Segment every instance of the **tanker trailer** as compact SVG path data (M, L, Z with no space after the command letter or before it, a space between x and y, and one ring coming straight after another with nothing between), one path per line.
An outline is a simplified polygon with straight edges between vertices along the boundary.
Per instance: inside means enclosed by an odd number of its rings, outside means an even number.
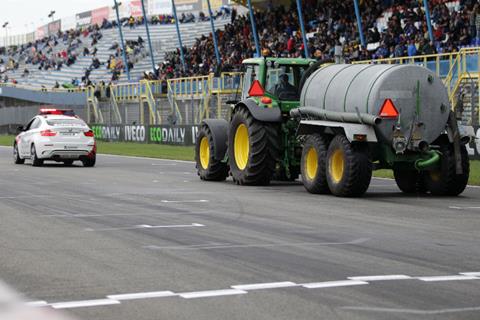
M471 138L460 135L454 114L451 110L446 88L438 77L426 68L415 65L383 65L379 64L363 65L332 64L316 70L305 79L301 92L299 107L291 110L290 115L299 121L297 134L303 145L301 160L301 173L304 186L310 193L331 193L337 196L360 196L368 189L373 169L393 169L395 180L399 188L406 193L418 193L429 192L435 195L456 196L464 191L469 177L469 160L465 145Z

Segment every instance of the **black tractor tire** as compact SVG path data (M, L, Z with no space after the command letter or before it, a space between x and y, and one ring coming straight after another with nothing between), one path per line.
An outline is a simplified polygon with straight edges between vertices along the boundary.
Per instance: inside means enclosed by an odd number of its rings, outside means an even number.
M63 162L65 166L71 166L72 165L74 161L72 160L64 160Z
M17 164L24 164L26 160L21 158L19 153L17 144L15 143L13 147L13 155L14 163Z
M227 163L215 159L216 148L211 129L205 124L200 127L196 138L195 157L197 172L202 180L211 181L224 181L228 176L229 169Z
M336 135L330 143L327 153L327 157L326 172L328 185L330 190L333 195L343 197L355 197L363 195L368 190L372 175L372 163L369 156L368 146L362 143L351 144L344 135Z
M431 192L432 195L441 196L457 196L464 191L468 183L470 168L468 153L465 146L461 146L461 156L463 173L459 175L456 172L455 158L453 145L450 144L446 145L442 145L440 149L441 155L440 165L437 169L425 172L425 181L427 189Z
M32 143L31 150L31 156L32 166L37 167L42 166L44 161L43 160L38 158L36 151L35 145L33 144Z
M94 167L96 163L96 154L94 154L86 157L81 160L84 167Z
M259 121L253 118L248 109L239 107L233 114L229 130L228 147L229 163L230 169L234 182L240 185L268 185L273 176L280 149L280 140L278 130L278 126L274 123L270 123Z
M330 190L328 184L326 174L326 165L328 144L328 140L323 136L319 134L308 135L305 141L302 152L301 161L301 173L303 185L308 192L315 194L329 194Z
M399 168L395 167L393 170L394 176L396 183L399 188L403 193L412 194L422 194L427 192L427 189L425 185L425 173L418 171L414 169L406 168Z

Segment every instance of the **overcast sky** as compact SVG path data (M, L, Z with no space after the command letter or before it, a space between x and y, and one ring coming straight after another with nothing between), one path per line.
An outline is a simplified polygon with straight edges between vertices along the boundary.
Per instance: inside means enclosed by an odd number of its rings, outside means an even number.
M8 30L9 35L20 34L33 31L38 27L50 21L51 20L47 17L51 10L56 10L55 18L64 18L85 11L102 7L106 5L113 5L113 0L0 0L0 23L1 25L8 20L10 29ZM0 38L4 36L4 30L1 30Z

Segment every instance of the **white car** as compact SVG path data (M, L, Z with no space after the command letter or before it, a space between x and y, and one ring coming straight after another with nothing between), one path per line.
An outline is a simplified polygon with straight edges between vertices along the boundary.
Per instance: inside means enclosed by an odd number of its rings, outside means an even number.
M13 148L13 155L15 164L23 164L27 158L32 161L33 166L41 166L45 160L50 160L58 162L62 162L66 165L70 165L75 161L80 160L85 167L94 167L96 160L96 144L93 132L84 121L75 116L72 110L46 109L41 109L40 114L36 116L24 127L19 128L20 133L16 137Z

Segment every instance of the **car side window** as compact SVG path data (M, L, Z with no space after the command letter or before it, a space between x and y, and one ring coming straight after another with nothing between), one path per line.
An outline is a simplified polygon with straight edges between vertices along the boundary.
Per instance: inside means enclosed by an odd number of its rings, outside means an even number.
M37 118L33 118L25 127L25 131L31 130L32 125Z
M30 123L30 128L26 130L33 130L39 128L41 124L41 120L39 118L35 118L31 124Z

